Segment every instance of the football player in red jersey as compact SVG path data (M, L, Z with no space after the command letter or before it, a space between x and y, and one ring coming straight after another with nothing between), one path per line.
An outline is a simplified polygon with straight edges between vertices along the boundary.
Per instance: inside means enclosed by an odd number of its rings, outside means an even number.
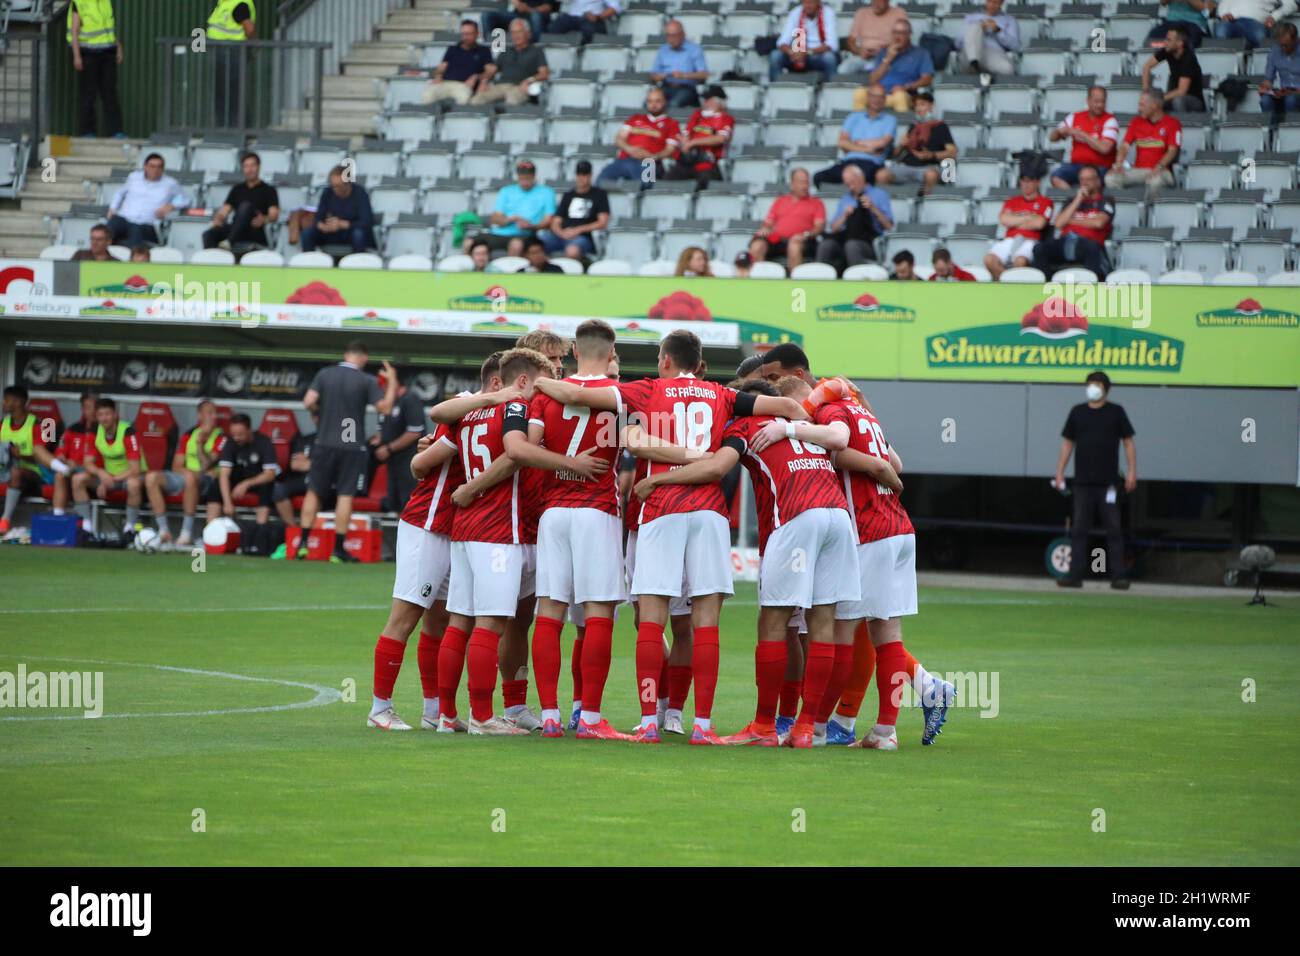
M713 485L667 485L639 504L638 553L631 591L638 601L640 617L636 652L638 689L643 719L636 740L658 743L657 698L664 653L663 632L669 616L669 598L681 595L692 597L692 659L696 712L692 744L720 743L710 719L718 672L718 624L722 600L733 591L729 531L720 487ZM624 407L639 418L649 438L675 447L684 457L716 452L728 419L756 414L807 417L800 404L790 399L741 393L694 377L702 359L700 339L688 330L675 330L661 342L657 378L622 384L616 388L582 388L572 383L543 380L537 389L561 403L621 413ZM672 464L651 461L649 475L670 469Z
M774 720L786 667L788 630L794 610L806 607L809 638L801 712L783 743L796 748L812 748L814 718L830 685L844 686L851 668L851 633L844 651L837 653L834 620L836 604L860 597L853 525L827 449L847 447L849 429L841 423L818 425L767 416L739 417L726 427L719 450L709 458L650 475L635 487L643 501L663 486L716 482L738 463L742 463L752 478L759 524L760 575L759 588L759 639L754 656L759 699L755 720L725 743L773 746L779 743ZM742 394L777 396L777 390L767 381L753 380L742 385Z

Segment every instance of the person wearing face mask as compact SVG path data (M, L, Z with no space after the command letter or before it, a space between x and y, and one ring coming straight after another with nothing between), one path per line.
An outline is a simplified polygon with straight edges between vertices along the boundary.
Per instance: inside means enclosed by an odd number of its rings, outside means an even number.
M1073 489L1072 556L1070 574L1056 582L1063 587L1081 588L1084 570L1092 565L1089 535L1094 520L1099 513L1107 535L1107 558L1112 588L1127 589L1130 583L1124 576L1123 540L1117 490L1120 480L1118 465L1119 444L1123 443L1126 460L1123 488L1126 494L1133 494L1137 481L1135 432L1123 407L1107 401L1111 381L1104 371L1093 371L1085 380L1086 402L1074 406L1070 411L1062 432L1063 439L1053 484L1059 491L1065 488L1065 469L1073 452L1075 459L1075 475Z

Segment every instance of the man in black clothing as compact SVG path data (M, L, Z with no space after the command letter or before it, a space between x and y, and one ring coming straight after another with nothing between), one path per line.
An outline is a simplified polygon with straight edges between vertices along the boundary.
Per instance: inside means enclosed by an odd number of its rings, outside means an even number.
M298 432L291 442L288 469L280 474L273 488L273 501L278 514L286 527L295 525L295 521L292 499L306 494L308 485L307 481L311 466L311 451L315 438L315 432L306 433ZM331 507L334 501L330 498L322 503L327 507ZM313 422L318 422L318 415L312 413Z
M853 202L847 203L842 199L837 216L827 227L827 235L817 246L817 261L834 265L838 272L843 272L845 268L875 260L874 239L893 227L893 222L873 200L869 192L865 174L858 166L844 165L842 179Z
M411 472L411 462L416 452L416 444L425 431L425 412L421 398L402 384L398 385L396 402L390 412L379 416L379 431L371 440L373 458L378 463L387 463L388 469L387 493L383 505L384 511L401 511L417 482ZM387 383L381 375L378 383L383 389Z
M543 240L535 236L526 241L524 247L524 257L529 264L515 271L519 273L556 273L563 274L563 268L550 262Z
M223 204L213 217L211 227L202 234L204 248L214 248L227 239L233 251L237 245L267 247L269 243L265 227L267 223L278 221L280 212L277 189L260 179L260 157L249 151L242 156L241 165L244 182L232 187Z
M538 233L548 253L562 252L573 259L595 258L596 252L593 233L606 229L610 219L610 207L607 192L592 183L592 163L581 159L575 166L575 186L564 194L554 215L545 228Z
M218 456L218 480L206 497L208 521L216 520L219 514L233 519L241 498L252 495L257 499L254 506L256 527L247 551L258 554L269 554L271 549L267 526L273 495L273 484L280 471L274 447L269 437L253 430L249 416L241 413L232 416L227 435Z
M1054 482L1059 491L1065 488L1065 469L1073 452L1075 458L1074 503L1072 533L1072 556L1069 576L1057 581L1062 587L1080 587L1085 569L1089 566L1088 536L1098 511L1107 534L1107 548L1112 588L1126 589L1122 530L1117 496L1119 483L1118 452L1121 440L1124 446L1127 464L1122 486L1126 494L1133 493L1137 481L1134 430L1123 407L1107 401L1111 381L1103 371L1088 374L1085 384L1087 401L1071 408L1062 432L1063 439Z
M377 248L374 233L374 216L368 193L362 185L351 180L344 166L340 165L333 168L329 175L329 185L322 190L317 206L315 224L303 231L301 243L303 251L314 251L318 245L326 243L350 246L354 254Z
M1143 89L1153 90L1152 72L1160 62L1167 62L1169 69L1168 87L1164 95L1164 109L1168 112L1205 112L1204 80L1200 64L1188 38L1188 32L1182 24L1169 26L1165 48L1156 51L1142 66Z

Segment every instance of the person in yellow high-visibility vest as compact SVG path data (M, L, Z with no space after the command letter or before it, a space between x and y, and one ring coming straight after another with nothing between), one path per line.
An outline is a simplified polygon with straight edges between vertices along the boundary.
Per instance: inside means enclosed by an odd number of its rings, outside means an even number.
M76 511L82 518L83 528L93 530L91 522L90 496L93 492L103 499L111 492L124 488L127 496L126 531L129 536L136 531L143 494L144 476L148 470L148 465L134 428L121 420L114 399L102 397L96 401L97 426L91 452L84 461L85 470L72 475L72 488Z
M170 544L173 540L166 512L166 497L182 495L183 521L180 536L175 542L178 547L188 547L194 543L194 524L199 500L209 496L216 482L220 451L225 436L218 422L217 407L212 401L205 399L197 407L197 424L183 435L173 457L170 470L150 470L145 477L146 490L162 543Z
M215 66L214 83L215 124L222 127L237 125L240 119L238 106L241 94L241 64L247 68L246 51L239 46L215 45L209 49ZM256 9L254 0L217 0L206 24L206 39L221 44L240 44L255 37L256 21Z
M3 394L3 415L0 419L0 449L7 450L9 474L4 497L3 515L0 519L0 535L7 533L17 506L23 494L39 496L44 482L40 467L49 468L60 474L68 472L68 466L56 458L46 446L46 428L28 408L28 391L23 385L6 387Z
M66 40L70 46L74 68L79 74L79 104L78 136L93 137L97 135L95 99L99 97L103 112L104 125L109 136L125 136L117 87L117 67L123 62L123 47L118 33L112 0L70 0L67 12Z

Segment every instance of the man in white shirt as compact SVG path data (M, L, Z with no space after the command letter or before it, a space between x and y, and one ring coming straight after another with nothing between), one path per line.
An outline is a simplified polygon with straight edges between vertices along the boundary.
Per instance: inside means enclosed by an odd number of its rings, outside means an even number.
M967 64L976 72L1009 75L1015 72L1015 64L1009 55L1019 50L1020 42L1017 22L1013 17L1002 12L1003 0L986 0L984 11L966 14L958 41Z
M126 181L113 196L108 212L108 225L113 243L133 247L143 244L156 244L160 241L154 224L178 209L189 205L191 200L173 177L164 174L164 158L155 152L146 157L142 168L129 174Z
M837 33L836 14L819 0L803 0L789 12L775 48L769 56L769 79L775 81L784 69L799 73L819 69L827 81L833 80L837 68L839 43Z
M1249 50L1264 45L1275 25L1285 20L1297 12L1297 0L1219 0L1215 8L1216 19L1212 25L1215 38L1244 38Z

